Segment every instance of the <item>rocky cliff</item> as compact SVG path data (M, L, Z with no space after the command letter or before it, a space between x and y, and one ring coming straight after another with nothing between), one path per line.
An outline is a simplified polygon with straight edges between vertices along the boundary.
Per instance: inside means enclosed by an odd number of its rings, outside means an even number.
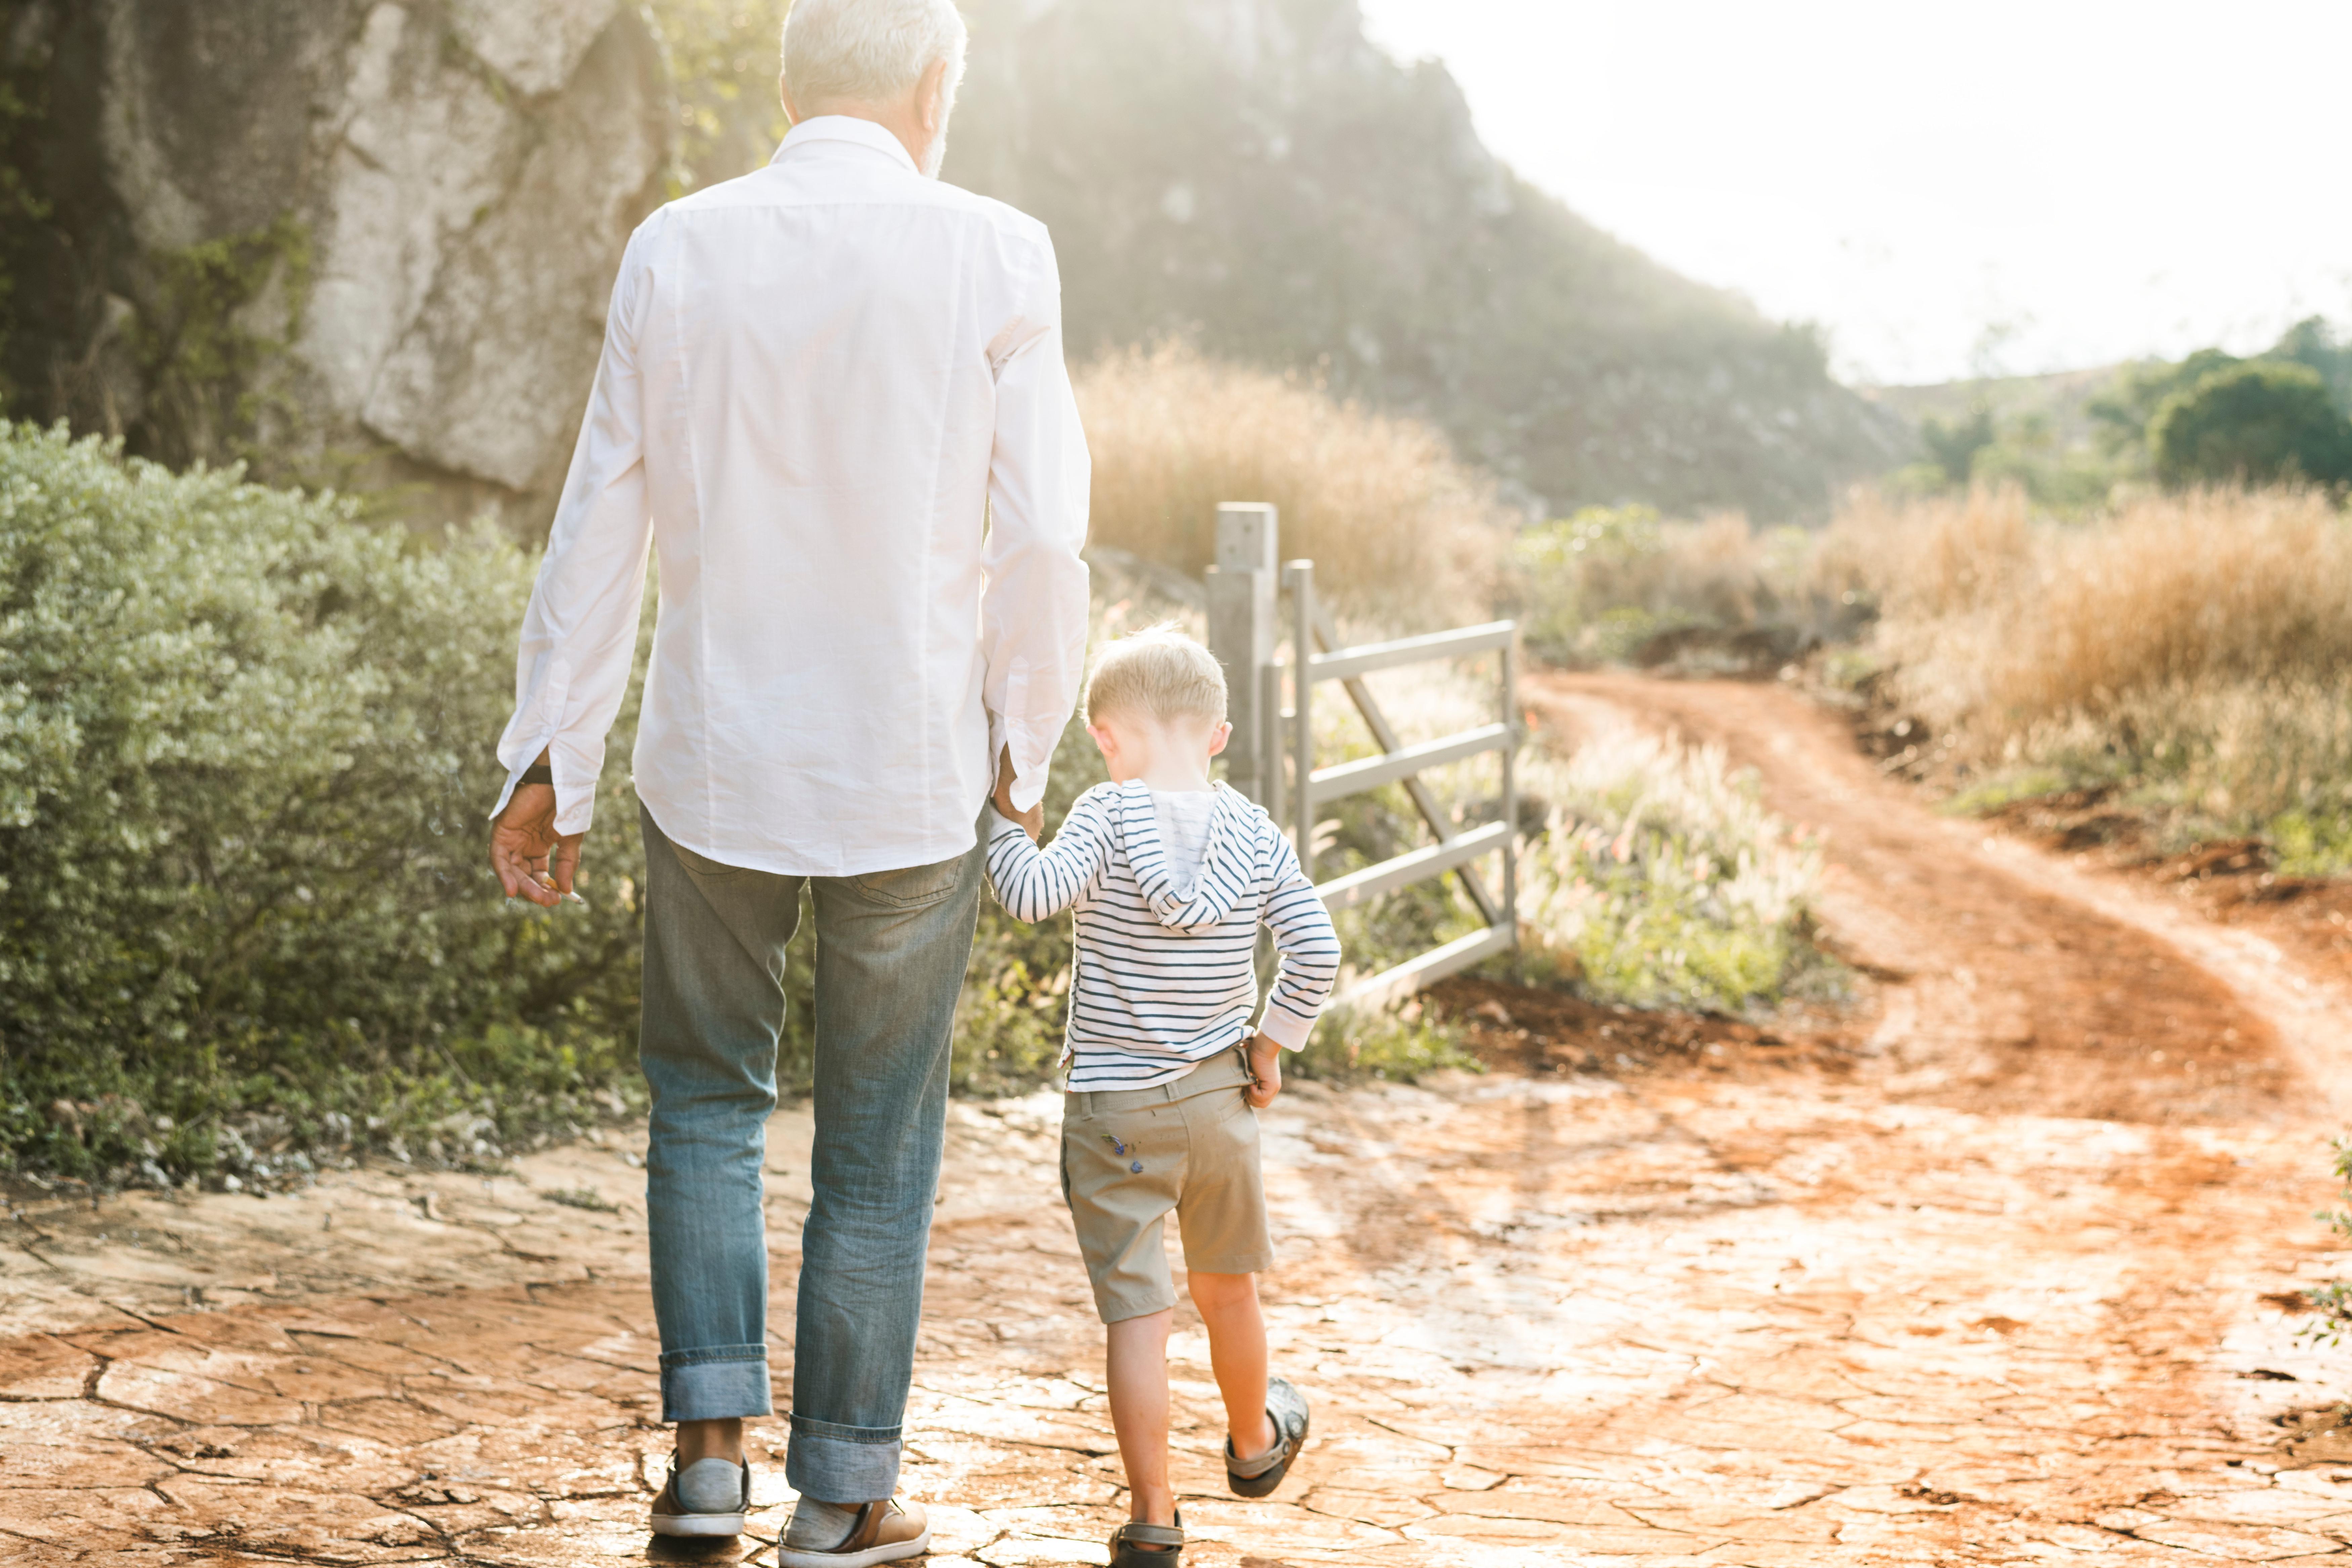
M272 476L389 489L428 515L496 506L543 519L592 378L610 279L630 226L656 201L672 132L662 52L635 6L604 0L10 0L1 37L8 93L0 111L16 203L0 256L12 294L1 357L14 413L124 435L133 448L175 462L250 457Z

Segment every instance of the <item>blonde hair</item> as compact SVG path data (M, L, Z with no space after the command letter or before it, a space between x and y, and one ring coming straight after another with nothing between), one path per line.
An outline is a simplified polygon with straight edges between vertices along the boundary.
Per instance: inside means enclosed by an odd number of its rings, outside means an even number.
M1172 622L1156 626L1111 643L1099 656L1087 685L1086 703L1088 722L1096 722L1107 712L1145 713L1164 723L1184 717L1222 722L1227 715L1227 689L1222 667L1205 647Z

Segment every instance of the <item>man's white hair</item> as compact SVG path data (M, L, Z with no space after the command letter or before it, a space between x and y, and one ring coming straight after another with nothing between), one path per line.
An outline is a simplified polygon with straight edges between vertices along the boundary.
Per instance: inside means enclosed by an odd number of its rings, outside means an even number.
M967 29L953 0L793 0L782 36L783 74L795 100L805 109L844 100L867 104L886 104L907 93L934 63L947 62L944 98L950 106L964 69Z

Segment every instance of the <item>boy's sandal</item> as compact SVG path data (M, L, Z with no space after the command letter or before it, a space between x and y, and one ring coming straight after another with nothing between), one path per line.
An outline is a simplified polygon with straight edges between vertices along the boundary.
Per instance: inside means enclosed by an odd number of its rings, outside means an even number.
M1139 1521L1129 1521L1113 1533L1109 1542L1110 1568L1171 1568L1179 1563L1186 1541L1180 1510L1175 1514L1173 1526L1163 1526Z
M1229 1487L1236 1495L1255 1500L1271 1495L1279 1486L1304 1445L1309 1427L1309 1410L1306 1397L1285 1379L1274 1377L1268 1379L1267 1415L1277 1435L1277 1442L1267 1453L1244 1460L1236 1458L1228 1436L1224 1451Z

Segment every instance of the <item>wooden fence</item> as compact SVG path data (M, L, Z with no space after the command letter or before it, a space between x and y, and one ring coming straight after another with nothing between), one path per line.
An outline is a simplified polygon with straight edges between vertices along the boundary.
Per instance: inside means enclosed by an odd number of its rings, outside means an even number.
M1330 615L1317 600L1311 561L1279 563L1276 509L1258 502L1219 507L1215 558L1206 583L1211 648L1226 670L1234 737L1228 746L1228 782L1289 825L1293 842L1310 879L1316 874L1318 813L1341 798L1398 783L1436 842L1316 886L1327 907L1336 912L1449 872L1457 877L1486 926L1351 984L1339 1000L1355 1006L1381 1005L1517 944L1515 757L1520 737L1516 689L1516 622L1505 620L1394 641L1342 647ZM1498 654L1497 721L1439 739L1404 745L1363 678L1378 670L1487 653ZM1454 823L1420 773L1490 752L1500 753L1500 819L1467 830ZM1315 765L1314 715L1318 688L1338 681L1381 750L1377 755L1320 768ZM1498 860L1497 881L1489 884L1475 864L1490 855ZM1288 620L1288 658L1279 658L1284 619Z

